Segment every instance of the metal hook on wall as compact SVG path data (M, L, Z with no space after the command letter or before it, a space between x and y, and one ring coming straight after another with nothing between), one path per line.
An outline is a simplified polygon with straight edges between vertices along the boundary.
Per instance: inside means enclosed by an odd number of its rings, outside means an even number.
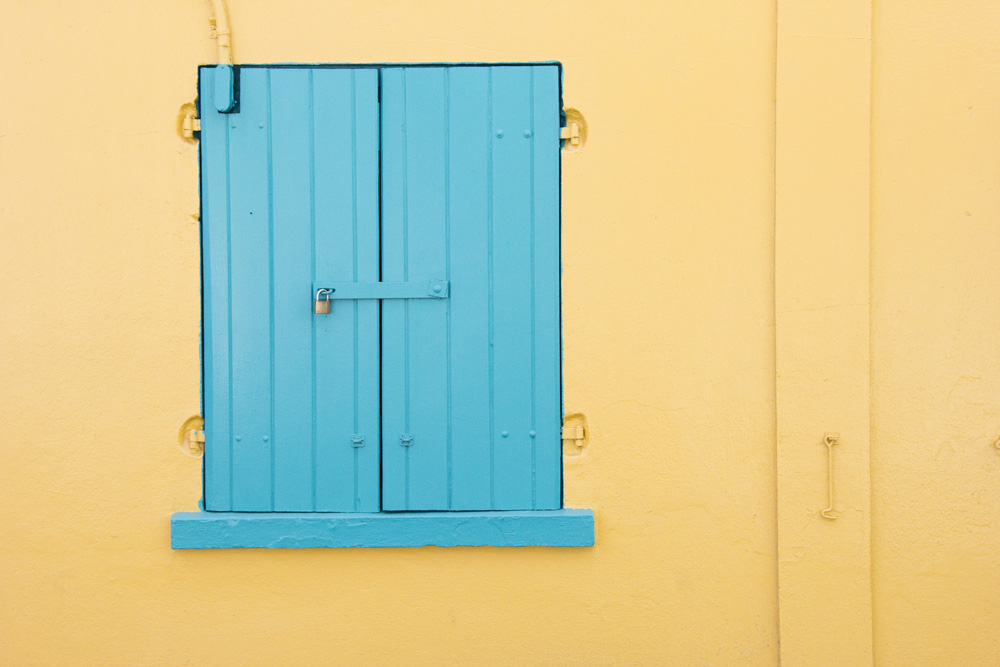
M822 517L832 520L838 519L839 514L834 511L834 495L833 458L833 447L839 443L839 434L826 434L824 437L824 444L826 445L828 453L828 507L820 511Z

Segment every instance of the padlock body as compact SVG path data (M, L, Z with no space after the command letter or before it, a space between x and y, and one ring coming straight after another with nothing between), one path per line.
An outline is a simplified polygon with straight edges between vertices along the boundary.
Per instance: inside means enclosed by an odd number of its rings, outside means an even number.
M314 301L314 314L329 314L331 311L331 301L324 299Z

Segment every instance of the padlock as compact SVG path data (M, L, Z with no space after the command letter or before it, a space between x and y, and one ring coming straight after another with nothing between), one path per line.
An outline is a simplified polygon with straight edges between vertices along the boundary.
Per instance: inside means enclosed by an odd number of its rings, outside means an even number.
M314 314L329 314L331 311L331 304L329 296L334 290L326 288L317 289L314 302Z

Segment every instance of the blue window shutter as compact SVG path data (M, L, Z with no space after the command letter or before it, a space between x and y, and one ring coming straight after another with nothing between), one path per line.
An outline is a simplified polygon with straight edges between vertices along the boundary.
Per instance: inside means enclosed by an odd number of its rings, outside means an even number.
M383 509L390 510L552 509L561 507L559 274L559 97L557 66L530 66L386 68L382 75L382 281L449 280L448 300L384 300L382 310Z
M379 317L377 301L335 303L336 317L312 315L312 286L318 275L345 282L379 280L378 201L378 74L372 70L241 67L239 113L223 114L215 112L212 68L201 69L204 409L206 422L205 509L224 511L377 511L379 507Z

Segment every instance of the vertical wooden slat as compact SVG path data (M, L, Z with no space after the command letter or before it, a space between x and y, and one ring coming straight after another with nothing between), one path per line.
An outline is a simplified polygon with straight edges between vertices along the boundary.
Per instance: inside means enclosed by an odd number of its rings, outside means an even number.
M315 189L315 278L341 281L378 280L378 232L377 73L369 70L315 70L313 74ZM330 315L314 316L316 348L316 509L322 511L377 511L379 507L379 474L378 307L376 302L341 302L333 304ZM352 436L364 436L364 446L353 447Z
M380 276L379 182L379 135L378 73L373 70L357 70L352 72L354 107L354 178L354 279L358 281L378 281ZM355 328L353 333L355 346L354 409L355 433L365 437L364 447L355 448L355 486L354 511L377 512L381 506L381 466L380 349L380 305L376 300L355 303Z
M383 70L381 76L381 156L382 198L381 221L382 243L381 251L382 281L402 281L406 273L407 179L406 83L404 69L392 68ZM382 457L382 509L392 510L407 509L407 461L410 449L402 446L399 437L409 429L407 373L406 314L404 301L394 300L381 303L382 329L382 416L383 420Z
M444 225L444 277L449 280L451 273L451 199L450 193L451 179L450 151L451 115L451 70L446 68L443 72L443 89L444 115L443 121L444 197L443 207ZM453 412L452 333L451 302L445 301L445 393L446 405L445 409L446 449L446 493L445 506L450 509L453 505Z
M314 76L315 171L316 191L315 271L317 279L353 280L354 272L353 152L350 131L353 105L350 94L350 72L346 70L315 70ZM353 341L355 322L354 310L348 302L332 305L330 315L314 316L316 341L317 463L317 510L352 510L354 493L354 452L350 442L354 421L354 374Z
M272 510L271 337L271 270L269 182L267 69L246 69L241 74L241 113L227 116L230 126L231 251L232 329L233 489L233 510Z
M275 511L300 511L313 509L312 472L312 324L313 318L311 297L312 263L309 259L312 251L310 177L311 163L309 94L310 78L307 70L281 69L271 71L270 99L272 162L274 337L274 485Z
M451 68L449 75L449 160L450 282L451 356L451 438L452 509L461 510L490 508L489 384L483 380L489 377L489 311L486 214L488 197L487 160L492 136L488 122L488 78L480 68Z
M396 410L383 406L385 440L383 455L389 464L387 470L396 483L384 483L383 493L387 509L447 509L448 497L447 349L446 301L429 300L417 302L389 300L383 303L383 333L389 337L383 346L402 345L400 364L383 363L385 397L402 394ZM446 279L445 254L445 133L444 70L440 68L416 68L391 71L390 81L398 81L398 93L382 99L388 123L396 123L399 113L406 130L384 135L383 162L383 199L387 202L383 216L383 281ZM400 441L403 434L414 438L408 447ZM387 168L392 168L395 179L389 180Z
M204 505L207 510L227 511L231 508L231 468L232 454L230 424L230 405L229 244L229 136L227 117L217 112L213 103L214 68L202 68L200 86L202 134L200 145L202 193L201 227L202 237L203 313L203 365L204 411L206 439L211 445L206 447L204 462Z
M495 148L493 140L493 71L491 68L485 72L487 81L487 120L485 128L488 144L486 166L487 189L486 216L486 236L485 261L487 269L486 289L488 358L487 379L488 398L487 431L489 458L489 466L487 475L489 484L489 509L496 509L496 483L495 452L496 448L495 371L495 349L494 328L495 324L494 253L493 249L494 237L493 229L494 221L494 158Z
M555 67L533 67L532 71L531 112L532 152L531 156L532 252L533 337L532 344L533 391L532 396L533 417L531 427L535 434L532 440L534 463L532 508L548 509L562 507L561 418L562 414L561 385L560 208L559 70Z
M308 168L309 188L309 226L310 256L309 270L314 290L316 275L316 119L315 108L315 82L314 71L310 70L308 74L308 118L309 164ZM317 321L313 317L309 324L310 350L310 413L311 417L310 430L310 504L313 511L318 507L317 495L318 477L317 473L318 459L318 444L317 357Z
M407 171L407 275L404 280L446 279L445 262L445 137L444 68L415 68L407 71L406 109ZM415 437L409 453L408 483L410 508L447 508L447 411L446 300L405 301L408 352L409 412L409 433Z
M532 391L532 302L531 265L532 233L530 105L530 69L523 67L492 67L493 189L492 255L493 276L492 287L494 415L493 425L494 507L498 509L530 508L532 491Z

